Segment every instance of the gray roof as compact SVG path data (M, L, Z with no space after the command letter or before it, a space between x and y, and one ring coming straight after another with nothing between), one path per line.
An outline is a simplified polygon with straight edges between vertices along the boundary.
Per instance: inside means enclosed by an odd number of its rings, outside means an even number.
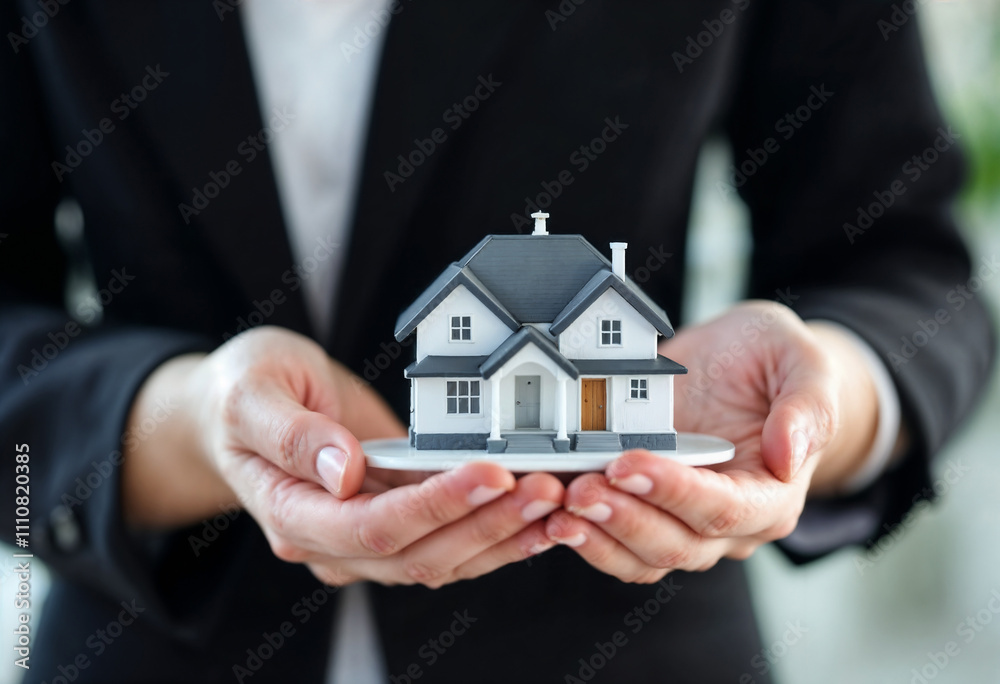
M530 326L523 326L520 331L506 339L488 358L480 368L483 379L488 379L511 358L527 344L533 343L574 379L579 376L576 367L564 356L556 348L541 332Z
M402 340L414 331L419 323L459 285L463 284L471 291L513 331L522 323L553 323L558 317L563 324L573 314L583 310L568 305L580 301L581 291L588 286L594 287L594 277L602 273L612 276L610 262L581 235L488 235L461 260L450 265L397 319L396 340ZM660 333L669 337L674 333L665 312L627 276L624 282L615 278L620 285L615 289L643 314Z
M419 362L416 362L407 367L404 372L405 377L409 378L418 377L480 377L480 366L490 357L486 356L427 356Z
M648 297L635 285L621 280L610 271L603 270L598 272L584 285L563 310L556 315L548 332L558 336L580 315L609 288L613 289L645 318L661 334L669 338L673 336L673 331L666 313Z
M687 374L687 368L668 358L662 356L658 356L654 359L633 360L629 359L614 359L574 360L573 363L582 375L610 375L643 374L651 375L664 374Z
M459 285L463 285L473 294L505 324L514 332L518 329L519 323L504 306L483 284L470 269L462 267L459 263L451 263L438 277L397 319L395 337L400 342L412 333L423 319L428 315Z

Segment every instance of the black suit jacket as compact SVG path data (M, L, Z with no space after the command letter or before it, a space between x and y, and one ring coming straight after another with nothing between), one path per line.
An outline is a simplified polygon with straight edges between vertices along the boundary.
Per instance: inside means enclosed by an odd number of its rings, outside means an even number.
M601 250L614 238L629 241L631 256L651 250L673 253L649 278L645 288L679 321L691 181L700 146L713 131L728 135L737 167L777 145L736 184L753 217L754 245L748 295L766 298L790 291L799 315L836 320L858 331L887 361L970 273L970 262L947 211L961 176L960 152L952 147L914 181L901 168L934 142L942 125L924 70L915 20L884 39L876 23L891 13L890 3L714 0L694 3L488 1L470 2L404 2L387 30L343 280L328 349L405 411L407 389L401 374L411 352L392 343L394 317L442 268L486 234L515 231L535 204L552 209L551 230L582 233ZM77 667L80 681L227 681L241 665L254 673L241 681L317 681L323 672L335 593L323 589L304 568L278 562L248 515L232 515L158 539L132 536L123 526L118 496L121 453L125 418L134 393L153 367L178 353L212 349L247 322L275 324L312 335L299 288L309 266L292 260L266 146L251 161L244 143L264 128L238 15L228 3L73 0L32 31L40 6L27 0L2 4L0 19L10 44L0 55L0 446L31 445L32 547L58 574L35 644L29 681L51 680L63 668ZM575 681L565 676L611 681L766 681L741 566L726 562L702 575L673 574L675 586L628 586L590 569L565 549L444 589L376 588L375 601L391 674L421 681ZM894 374L914 446L903 465L857 496L828 506L825 514L860 513L867 524L840 541L869 542L927 492L927 460L969 409L986 375L993 345L985 312L972 299ZM83 210L83 242L98 286L112 294L98 326L66 327L67 256L57 241L52 212L62 197L74 197ZM899 178L907 187L868 229L849 238L844 227ZM449 629L456 611L477 621L432 663L427 642ZM620 123L621 134L583 167L577 150L602 133L608 118ZM446 112L475 92L481 77L497 85L467 119ZM400 162L438 130L446 137L410 172ZM123 601L139 615L108 643L97 631L130 618ZM788 544L789 556L803 561L832 549ZM13 491L13 470L0 473L4 491ZM276 290L286 300L273 308L263 304ZM382 352L393 359L387 369L372 366ZM208 186L237 167L224 189ZM814 108L813 91L833 93ZM627 640L609 655L617 631Z

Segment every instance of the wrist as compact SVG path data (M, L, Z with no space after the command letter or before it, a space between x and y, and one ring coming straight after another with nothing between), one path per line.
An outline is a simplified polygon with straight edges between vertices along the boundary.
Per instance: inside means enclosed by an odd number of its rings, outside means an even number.
M202 391L204 354L174 357L158 367L146 380L137 394L128 418L127 429L130 436L125 445L125 457L122 475L122 503L126 522L135 527L175 527L195 522L237 503L237 499L210 460L202 424L206 392Z

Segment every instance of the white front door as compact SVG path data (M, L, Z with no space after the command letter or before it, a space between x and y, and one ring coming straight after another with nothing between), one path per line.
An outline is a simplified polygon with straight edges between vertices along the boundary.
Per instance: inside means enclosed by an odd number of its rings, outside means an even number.
M515 428L539 428L540 424L540 375L528 375L524 376L518 375L515 379Z

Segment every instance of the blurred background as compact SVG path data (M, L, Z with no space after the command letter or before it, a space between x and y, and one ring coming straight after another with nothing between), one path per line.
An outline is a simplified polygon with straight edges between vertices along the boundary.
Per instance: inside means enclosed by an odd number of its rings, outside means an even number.
M983 403L937 460L938 473L948 490L936 505L917 514L909 526L873 553L846 550L806 567L792 567L779 552L765 547L749 563L765 650L747 663L745 684L768 670L778 683L855 684L896 682L911 683L1000 684L1000 611L1000 568L1000 373L995 372ZM973 261L1000 257L1000 0L963 0L948 2L918 1L933 82L947 119L962 138L972 171L958 212L973 253ZM737 200L725 201L716 190L715 181L724 179L731 160L723 143L707 145L702 157L693 212L694 234L689 258L688 323L715 315L742 294L749 243L746 212ZM12 614L17 585L11 547L0 547L0 651L0 683L18 683L23 672L12 664ZM32 565L32 611L37 618L47 589L47 577L37 558ZM979 294L1000 321L1000 277L996 277Z

